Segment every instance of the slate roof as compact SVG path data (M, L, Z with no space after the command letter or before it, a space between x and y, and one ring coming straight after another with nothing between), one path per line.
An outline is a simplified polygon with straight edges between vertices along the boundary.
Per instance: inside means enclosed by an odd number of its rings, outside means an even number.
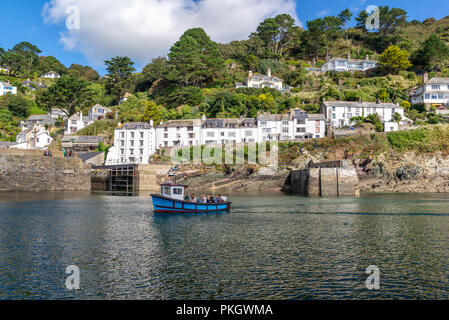
M386 103L366 102L360 102L362 103L351 101L326 101L322 103L327 107L334 107L332 106L339 107L364 107L369 108L373 107L378 108L398 108L400 107L396 104L392 103Z
M98 144L101 142L103 142L103 138L98 136L75 136L67 135L62 138L61 142L66 143L85 144Z
M82 153L77 153L78 157L84 162L97 156L101 154L105 154L102 152L80 152Z

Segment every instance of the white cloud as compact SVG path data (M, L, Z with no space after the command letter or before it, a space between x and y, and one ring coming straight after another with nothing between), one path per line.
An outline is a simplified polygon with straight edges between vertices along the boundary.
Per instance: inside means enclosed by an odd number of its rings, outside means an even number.
M330 9L326 8L327 9L324 9L318 12L317 15L319 17L321 17L328 16L330 12Z
M45 23L64 24L67 18L66 8L72 5L79 7L80 17L80 28L75 30L67 30L61 33L60 41L67 50L81 50L94 65L102 65L102 60L119 55L128 56L141 63L146 63L153 57L167 54L172 44L177 41L185 30L195 27L202 27L211 37L215 41L224 43L229 41L246 39L265 18L288 12L301 25L296 13L296 4L294 0L202 0L198 1L188 0L51 0L45 4L42 12Z

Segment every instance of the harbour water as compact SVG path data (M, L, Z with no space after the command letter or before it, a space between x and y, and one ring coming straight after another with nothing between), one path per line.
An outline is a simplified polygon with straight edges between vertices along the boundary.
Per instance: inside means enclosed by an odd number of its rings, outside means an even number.
M419 195L393 195L389 194L363 195L358 198L309 198L297 196L267 195L238 195L230 197L233 207L231 212L218 214L180 215L153 214L149 195L131 197L97 193L57 194L0 194L0 299L438 299L449 299L449 195L441 194ZM72 291L66 289L66 267L75 264L80 270L80 290ZM380 289L368 290L366 286L366 267L376 265L380 271Z

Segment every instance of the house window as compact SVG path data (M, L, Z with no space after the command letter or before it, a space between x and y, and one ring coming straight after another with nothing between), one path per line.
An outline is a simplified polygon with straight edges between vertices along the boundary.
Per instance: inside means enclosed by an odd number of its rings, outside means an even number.
M193 131L193 126L189 126L188 128L187 126L187 131Z
M282 128L282 132L285 133L289 133L289 129L287 128Z
M180 131L180 127L177 127L177 131Z
M164 138L167 139L168 138L168 134L164 134Z
M195 133L189 133L189 139L191 139L195 138Z
M133 139L135 135L134 132L131 132L131 138Z
M252 131L250 130L246 131L245 132L245 136L247 137L251 137L252 135Z
M297 119L297 124L306 124L306 119Z
M168 132L168 127L165 127L164 130L166 132Z
M318 126L320 126L320 121L318 120L317 119L315 125Z
M224 137L225 136L225 132L221 132L221 136Z
M140 138L143 139L144 137L144 132L140 132Z
M124 138L125 134L124 132L121 132L120 135L121 138Z
M168 142L166 140L164 143L165 148L166 147L168 147Z
M214 132L207 132L206 135L208 137L214 137Z
M332 115L332 119L336 119L336 114L334 112Z
M124 146L125 142L124 144L124 140L121 140L120 143L121 146Z
M334 106L332 106L332 111L336 111L336 107Z
M121 153L121 155L124 155L125 153L125 149L120 149Z
M306 128L296 128L296 132L306 132Z
M144 141L142 140L140 140L140 146L142 147L144 145Z
M236 137L236 132L229 132L228 135L228 137Z
M260 121L259 124L261 126L266 126L266 121Z
M130 149L130 154L133 155L134 155L134 149Z
M140 155L143 155L144 151L144 149L140 149L139 152L140 150Z
M432 90L440 90L440 85L433 85L431 86Z
M316 133L320 133L320 127L316 127Z
M428 93L425 94L425 99L430 99L430 94Z
M283 125L288 126L289 125L289 121L287 120L283 120Z
M130 145L133 146L134 146L134 140L130 140Z

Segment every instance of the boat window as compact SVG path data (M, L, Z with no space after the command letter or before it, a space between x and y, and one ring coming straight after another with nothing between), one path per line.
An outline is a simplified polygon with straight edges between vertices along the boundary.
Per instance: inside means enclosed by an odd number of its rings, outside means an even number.
M182 188L173 188L173 195L182 195Z
M169 197L171 195L170 188L171 187L164 187L163 191L164 193L164 195L168 195Z

